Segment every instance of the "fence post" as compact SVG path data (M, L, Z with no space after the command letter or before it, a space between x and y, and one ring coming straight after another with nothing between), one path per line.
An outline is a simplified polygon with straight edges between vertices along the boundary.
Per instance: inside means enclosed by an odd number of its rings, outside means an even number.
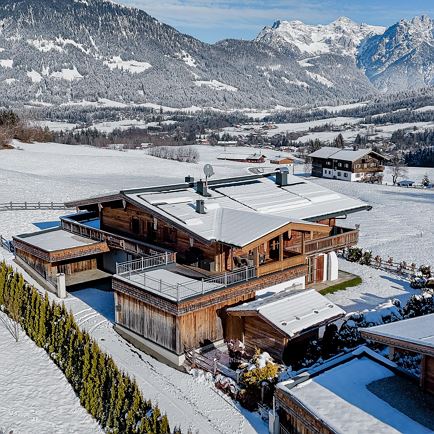
M27 203L25 200L24 205L25 210L27 210Z
M13 203L11 200L10 204L10 208L12 211L13 207Z
M246 264L245 271L246 276L245 280L248 281L249 280L248 277L248 267Z
M142 266L141 267L143 271L145 267L144 266L144 258L143 255L141 259Z
M202 278L201 283L202 290L202 294L204 294L204 278Z
M214 376L216 375L217 371L217 360L215 357L213 360L214 364L213 362L213 372Z
M168 265L168 253L166 250L165 255L165 264Z
M224 286L227 287L227 272L225 272L224 277Z
M51 202L51 209L54 209L54 204L55 203Z

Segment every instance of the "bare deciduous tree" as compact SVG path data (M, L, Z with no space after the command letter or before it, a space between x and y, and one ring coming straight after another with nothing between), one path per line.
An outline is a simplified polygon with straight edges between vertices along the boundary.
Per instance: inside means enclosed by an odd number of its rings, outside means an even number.
M396 185L398 179L403 177L407 175L408 171L403 161L400 157L396 155L391 159L391 163L392 179L393 185Z

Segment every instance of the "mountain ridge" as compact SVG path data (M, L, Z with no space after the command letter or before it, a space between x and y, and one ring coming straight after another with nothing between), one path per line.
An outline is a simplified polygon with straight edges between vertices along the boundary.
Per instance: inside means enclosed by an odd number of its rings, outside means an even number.
M273 27L265 27L253 41L224 40L214 44L208 44L178 31L174 28L157 20L142 10L106 0L5 0L0 6L0 106L22 106L26 104L57 104L91 102L107 99L119 104L143 104L150 103L174 107L211 107L226 109L289 107L329 103L339 103L373 95L378 92L365 73L369 68L369 55L375 56L376 44L366 45L364 40L379 36L381 28L355 23L344 16L329 25L316 26L314 41L307 39L306 33L312 32L314 27L298 22L281 21ZM297 31L295 42L282 37L282 29ZM300 49L300 39L309 48L312 42L319 52ZM368 54L361 60L357 51L362 44Z

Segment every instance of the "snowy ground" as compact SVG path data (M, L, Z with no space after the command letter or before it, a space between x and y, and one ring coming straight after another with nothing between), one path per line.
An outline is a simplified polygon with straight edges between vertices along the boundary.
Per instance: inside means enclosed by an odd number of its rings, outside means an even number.
M78 433L76 434L103 433L96 422L81 405L74 392L62 373L49 358L45 351L34 344L27 336L22 333L17 344L0 322L0 431L11 432L18 434L47 433L54 434Z
M144 151L121 152L112 150L101 150L89 147L52 144L19 144L24 150L0 151L0 202L17 201L63 201L128 188L182 181L186 174L201 178L203 164L212 163L217 177L246 174L249 168L247 164L217 160L217 156L224 152L224 148L201 146L197 147L201 156L199 164L182 163L149 157ZM203 433L233 433L266 432L267 428L257 417L236 407L231 400L220 394L209 384L200 382L192 377L167 367L129 345L113 331L109 313L101 308L111 303L109 294L94 289L90 292L69 295L66 303L73 311L79 323L97 339L103 349L112 354L119 365L137 379L145 396L158 403L169 416L171 423ZM384 256L391 255L397 260L420 263L432 263L431 254L434 247L434 230L431 221L434 211L434 191L406 189L389 186L380 186L311 178L315 182L373 204L373 210L352 215L342 225L361 224L360 245ZM343 263L343 269L362 275L363 285L333 294L330 298L348 311L375 306L390 298L399 298L404 301L413 293L407 283L392 275L355 264ZM60 211L18 211L0 213L0 233L7 237L20 233L36 230L31 223L52 220L65 213ZM408 178L419 181L425 172L434 180L434 169L411 169ZM231 148L226 152L251 153L251 148ZM269 158L279 153L263 150ZM0 256L11 257L0 249Z

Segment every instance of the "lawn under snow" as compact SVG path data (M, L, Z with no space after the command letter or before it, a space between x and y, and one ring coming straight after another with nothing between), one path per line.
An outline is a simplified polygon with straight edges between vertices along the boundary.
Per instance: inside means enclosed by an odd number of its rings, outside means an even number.
M197 179L203 176L202 170L204 163L212 163L217 177L248 174L249 164L217 160L217 156L224 152L224 148L204 146L197 146L200 156L200 164L181 163L150 157L143 151L122 152L88 147L53 144L18 144L23 150L0 151L0 202L17 201L64 201L122 189L182 181L187 174ZM267 427L258 417L240 409L228 398L220 394L213 386L170 368L134 348L113 331L110 314L110 294L96 289L67 296L66 305L72 309L79 323L96 338L103 349L113 355L119 366L137 379L146 398L150 398L166 411L172 424L203 433L254 432L267 432ZM311 178L310 180L330 188L366 201L373 205L373 211L355 214L340 222L343 226L361 225L360 245L373 250L374 254L391 255L396 259L432 264L431 253L434 247L434 230L431 220L434 213L434 191L408 189ZM348 311L377 306L390 298L399 298L404 301L414 292L407 283L390 274L367 267L344 262L342 268L363 276L363 285L330 295L331 299ZM14 234L37 230L31 223L52 220L65 213L60 211L18 211L0 213L0 233L9 238ZM420 181L426 169L410 169L409 178ZM231 149L226 152L251 153L255 151L250 148ZM280 153L262 149L265 155L272 157ZM427 169L428 175L434 180L434 169ZM12 257L0 248L0 256ZM37 386L31 385L29 393Z
M0 321L0 432L12 432L18 434L45 433L56 434L75 433L80 434L101 433L103 432L97 423L86 411L81 405L73 390L62 373L50 359L45 351L37 346L25 335L21 332L19 343L15 341Z

